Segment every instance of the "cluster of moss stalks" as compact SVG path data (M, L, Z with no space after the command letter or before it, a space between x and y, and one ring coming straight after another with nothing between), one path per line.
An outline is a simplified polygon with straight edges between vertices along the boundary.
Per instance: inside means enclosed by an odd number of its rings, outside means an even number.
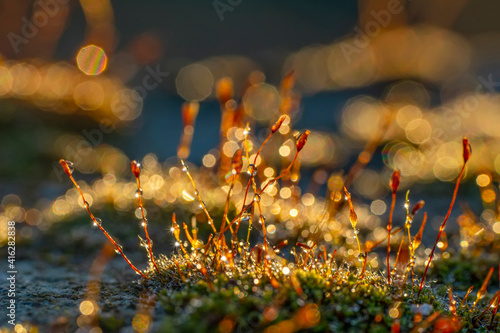
M484 311L492 298L484 297L472 311L475 299L464 299L450 293L449 289L433 280L425 285L420 295L417 280L404 284L396 282L389 285L381 272L370 269L363 273L361 268L350 267L347 262L333 263L331 267L322 264L299 268L294 266L288 275L275 273L271 279L254 266L249 268L243 263L237 269L240 275L226 274L210 270L204 274L181 256L168 258L164 257L158 261L161 272L146 283L160 289L160 300L167 313L160 330L167 332L248 332L252 331L275 332L309 331L314 332L457 332L500 332L500 314L493 318L490 311Z
M457 181L451 204L443 222L421 278L417 280L413 271L416 260L416 250L420 244L425 223L413 238L409 232L415 212L423 207L423 202L418 202L410 213L408 197L406 201L407 218L403 228L392 231L392 214L400 177L399 171L395 170L391 180L393 195L387 238L389 244L390 236L402 231L403 236L392 271L389 263L390 245L387 249L387 275L368 266L368 253L385 240L376 243L366 242L362 247L358 239L357 218L349 191L344 185L343 191L356 241L359 262L336 258L335 252L328 254L326 248L311 240L307 244L297 243L298 248L292 252L296 260L290 262L278 253L287 242L272 245L266 237L266 226L259 198L264 190L290 171L310 132L306 131L296 139L296 152L290 165L279 175L262 186L256 185L256 161L265 143L277 131L288 116L281 116L271 129L271 133L258 150L247 172L249 176L242 208L233 219L229 219L231 190L243 167L242 155L249 161L248 149L236 151L231 162L231 171L226 178L229 185L224 214L218 231L187 167L181 159L183 170L189 179L212 232L206 243L198 238L198 228L183 225L186 241L180 239L181 228L173 215L171 232L177 241L178 254L170 256L154 256L143 205L139 162L132 161L131 170L136 179L141 225L144 229L145 239L141 239L141 245L146 249L149 259L149 270L141 271L127 258L118 242L105 230L100 219L93 215L81 189L72 175L72 162L61 160L61 165L79 192L85 207L95 226L103 232L115 249L146 284L161 290L160 297L167 313L161 331L232 332L260 331L269 332L322 331L413 332L500 331L498 308L500 291L491 298L487 298L487 286L493 272L493 267L474 298L468 299L469 293L460 300L448 287L426 284L426 274L456 197L460 180L471 152L468 140L464 137L464 163ZM248 241L254 214L262 228L263 242L252 247ZM238 237L238 230L243 221L243 214L248 214L249 229L246 243ZM251 187L253 197L248 204L246 199ZM334 205L334 214L340 208Z

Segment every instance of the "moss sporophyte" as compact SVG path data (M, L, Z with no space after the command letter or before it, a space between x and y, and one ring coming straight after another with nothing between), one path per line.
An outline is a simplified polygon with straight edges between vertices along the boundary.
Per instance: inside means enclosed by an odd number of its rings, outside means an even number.
M406 218L402 227L394 229L393 224L398 189L405 176L396 168L389 180L392 197L386 233L377 239L362 241L362 234L358 228L359 218L357 203L349 190L352 180L370 160L381 138L378 134L366 147L349 173L331 191L317 220L300 242L295 238L281 239L275 237L277 225L266 221L265 213L271 205L276 212L282 209L279 199L270 205L267 198L279 195L279 183L285 190L280 196L296 200L287 213L291 220L307 205L299 205L299 200L306 203L314 197L294 193L282 184L295 184L299 178L300 153L306 145L311 132L296 133L291 158L282 160L283 165L279 173L266 164L263 154L266 144L274 140L283 140L280 129L285 126L289 134L292 99L293 74L288 74L281 85L282 114L270 127L260 147L255 151L249 124L242 122L244 114L233 99L232 82L225 78L217 84L217 95L222 108L221 143L227 142L227 129L240 133L240 146L232 150L232 157L220 156L217 177L222 180L217 193L225 195L223 207L215 218L209 206L205 203L203 189L197 185L197 170L191 171L187 163L198 106L195 102L186 103L182 109L184 128L178 150L179 164L176 168L182 170L184 180L192 189L182 191L187 202L198 202L197 213L190 224L178 222L175 212L171 217L171 231L177 250L169 255L155 255L146 215L141 164L134 160L130 165L136 184L135 193L137 212L144 235L141 244L147 251L148 267L141 270L129 260L117 240L107 232L103 222L94 215L83 191L74 177L73 164L61 158L60 164L76 188L93 223L106 237L114 249L145 282L158 286L162 290L158 295L168 313L161 330L174 331L202 330L224 332L238 331L293 332L303 330L326 331L424 332L486 331L499 332L499 292L487 298L487 287L495 269L490 268L474 300L468 300L471 289L460 299L451 288L440 288L434 280L426 282L429 267L441 265L442 256L434 261L436 247L442 249L444 231L458 194L459 186L471 156L471 148L467 138L462 138L463 161L446 215L441 224L432 250L419 254L419 250L427 220L427 213L423 213L421 227L412 237L411 225L425 204L419 200L411 210L409 190L404 203ZM347 215L351 230L345 229L343 237L352 240L337 249L321 235L330 225ZM95 300L85 299L93 307L88 315L96 315L98 307ZM141 311L134 324L149 316L147 311ZM156 296L141 296L142 302L151 302ZM236 189L242 194L240 200L232 200ZM288 255L282 250L294 244ZM391 241L397 239L398 243L396 252ZM200 234L201 229L208 234L203 239ZM379 247L387 241L386 251ZM425 269L419 278L419 266ZM378 266L385 261L385 271ZM246 231L239 228L247 223Z

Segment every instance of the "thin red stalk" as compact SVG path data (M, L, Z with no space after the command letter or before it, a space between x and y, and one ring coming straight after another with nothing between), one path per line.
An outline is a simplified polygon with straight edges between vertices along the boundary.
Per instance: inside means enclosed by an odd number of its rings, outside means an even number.
M433 257L435 249L443 231L445 227L447 221L450 215L456 199L458 190L460 183L460 181L464 173L467 161L464 161L464 163L461 169L460 173L456 182L455 188L453 194L452 200L447 213L440 227L438 235L430 255L420 283L418 295L420 295L421 289L422 291L424 280L425 282L425 277Z
M244 211L246 211L245 207L245 203L248 195L249 189L252 183L256 166L256 163L257 159L261 152L264 146L273 135L276 132L271 132L261 145L258 151L257 152L252 164L252 167L249 180L247 185L246 188L242 206L242 209L238 217L239 220L241 216ZM235 228L235 233L237 233L238 232L241 221L239 221L239 222ZM232 222L229 224L231 225L234 223Z
M151 240L149 236L147 225L147 221L144 213L144 209L142 201L142 191L140 181L140 171L138 172L134 172L134 167L132 167L134 174L136 178L137 188L137 194L139 206L141 212L142 218L142 225L144 229L145 233L145 235L148 245L148 250L151 262L152 262L157 272L160 273L159 269L156 263L153 255L152 248ZM139 170L140 170L137 162L136 161L132 161L132 165L133 164L135 163L135 167Z
M485 308L477 317L478 319L482 317L491 307L492 309L494 305L497 300L497 299L500 295L500 291L497 291L497 292L493 297L489 303ZM494 317L496 313L492 313L493 318Z
M253 161L249 180L246 188L242 206L242 210L240 216L244 211L245 204L249 189L253 180L255 187L254 175L256 166L256 162L264 146L269 140L279 129L288 116L282 114L278 119L271 127L271 132L264 141L259 148ZM239 229L240 222L235 229L235 236ZM248 150L244 149L247 157L247 161L249 161L248 154ZM247 139L247 135L245 135L245 144Z
M290 171L290 170L298 156L299 151L297 151L291 163L283 173L282 173L277 177L268 182L257 194L260 195L262 194L269 184L276 182L278 180ZM253 200L252 202L243 207L243 208L239 214L231 221L224 231L225 232L240 218L243 213L253 205Z
M208 223L211 227L214 233L217 234L217 230L215 229L214 222L211 216L208 211L204 202L201 198L199 190L197 188L193 178L192 177L187 166L184 161L184 160L181 159L181 163L183 167L183 171L187 174L189 181L190 181L193 188L196 196L200 205L208 219Z
M470 317L476 306L480 300L484 297L487 292L487 286L495 268L491 267L481 287L476 296L476 300L475 300L467 318ZM487 306L486 309L488 308Z
M134 266L126 256L121 248L113 239L108 233L96 219L90 210L88 202L86 201L83 193L80 187L72 175L68 165L66 161L61 159L59 162L68 176L71 180L79 192L82 198L84 204L89 215L94 223L103 233L113 245L115 248L129 265L135 272L143 277L143 278L147 279L149 278L145 275L138 269Z
M392 200L389 218L388 225L387 224L388 235L387 240L388 238L387 245L387 274L388 284L390 284L390 276L391 272L390 265L390 239L392 227L393 212L395 207L396 195L395 191L392 194Z
M237 177L234 177L229 187L227 197L226 196L225 208L224 212L220 229L219 234L219 240L223 237L225 225L229 209L229 205L231 193L233 188L235 179Z
M388 280L388 284L390 284L390 276L391 272L390 267L390 239L392 227L393 212L394 210L396 198L396 194L400 183L401 175L399 170L395 169L392 174L389 184L392 190L392 200L390 214L387 228L388 230L387 254L387 268ZM397 258L396 261L397 263Z

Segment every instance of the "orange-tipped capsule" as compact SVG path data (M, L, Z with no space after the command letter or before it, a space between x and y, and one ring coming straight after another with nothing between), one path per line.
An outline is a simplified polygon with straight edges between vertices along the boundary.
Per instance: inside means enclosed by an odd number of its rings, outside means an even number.
M469 142L466 136L465 138L464 136L463 141L463 155L464 163L466 163L469 159L472 153L472 150Z
M349 206L350 211L349 216L350 221L353 228L356 228L356 226L358 222L357 214L355 212L354 207L352 201L351 195L350 193L345 186L343 187L345 194L345 196ZM355 234L357 234L356 231Z
M310 246L306 244L299 242L297 242L296 245L300 247L305 249L310 250L314 247L312 246Z
M281 115L277 121L272 125L271 129L272 133L273 133L277 132L287 117L286 115Z
M395 169L391 177L390 183L390 187L391 187L393 193L396 193L400 183L401 177L400 171L397 169Z
M275 252L279 252L282 248L288 244L288 240L283 240L281 241L277 244L273 246L273 249Z
M60 159L59 163L60 163L63 169L68 176L71 176L72 172L73 174L74 167L72 162L67 160L61 159Z
M421 200L417 202L414 206L412 210L411 215L414 216L418 210L419 210L424 207L425 203L423 200Z
M292 70L286 74L283 78L281 82L281 89L287 91L293 88L293 87L295 83L295 74L294 70Z
M235 174L239 174L241 172L243 164L242 157L242 149L238 149L234 154L232 160L232 170L236 171L235 172Z
M416 251L416 249L420 246L422 239L424 229L426 224L427 218L427 213L424 213L424 217L420 228L418 233L415 236L413 242L413 246L412 244L413 250L411 251Z
M296 147L298 152L302 150L302 149L306 143L310 132L309 130L305 130L300 136L297 141Z
M233 83L232 79L228 77L225 77L216 82L216 96L220 104L225 105L226 102L232 99L233 99L234 95L233 87Z
M189 126L194 126L194 123L198 114L199 108L199 103L197 102L186 102L182 104L182 118L184 127Z
M140 163L135 160L134 159L131 163L131 170L135 177L138 178L140 175L141 170L140 169Z

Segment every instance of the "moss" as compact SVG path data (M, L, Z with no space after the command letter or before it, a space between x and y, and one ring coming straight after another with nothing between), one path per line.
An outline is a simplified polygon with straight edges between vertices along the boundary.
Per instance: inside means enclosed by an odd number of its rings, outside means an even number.
M433 265L430 272L430 276L447 285L452 286L454 291L466 291L469 287L474 286L474 290L478 290L480 287L485 277L485 273L490 267L494 267L498 265L498 260L493 260L487 256L471 257L461 253L459 254L452 255L447 259L440 259L433 261ZM499 278L498 274L493 274L489 285L498 286L499 282Z
M125 325L125 321L112 315L110 315L105 317L101 316L98 317L100 327L103 331L108 332L119 332L120 329Z
M256 285L251 277L241 277L236 281L220 275L214 281L214 290L204 281L184 285L180 290L164 289L160 294L160 299L166 311L166 316L162 325L162 331L169 332L218 332L224 328L218 326L227 324L234 331L264 331L268 328L291 321L302 326L302 330L313 332L335 331L352 332L386 332L390 330L395 320L389 313L390 308L398 308L398 320L402 331L410 331L415 327L414 320L419 308L415 305L425 304L426 311L422 311L422 322L437 310L444 318L450 318L448 291L446 286L426 287L420 296L417 296L418 287L409 285L403 290L387 286L384 280L375 274L358 281L356 272L350 272L348 278L334 283L318 273L299 270L296 274L303 292L299 294L291 284L284 283L276 290L267 279L262 279ZM466 319L470 309L466 306L457 313L463 322L465 332L470 326L474 332L481 332L481 323ZM314 306L318 312L318 320L309 323L300 321L301 311L308 306Z

